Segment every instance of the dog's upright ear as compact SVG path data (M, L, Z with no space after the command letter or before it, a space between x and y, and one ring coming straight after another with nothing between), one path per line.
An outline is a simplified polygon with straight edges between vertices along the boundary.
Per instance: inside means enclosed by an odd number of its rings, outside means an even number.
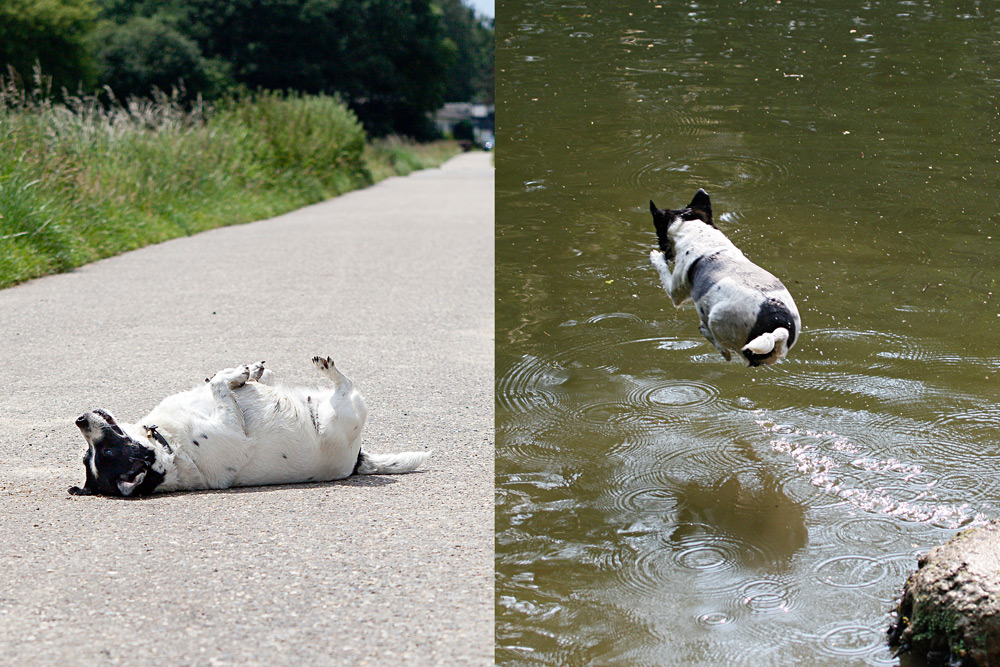
M700 211L704 213L707 219L706 221L714 227L714 222L712 216L712 209L709 194L703 189L699 189L694 196L688 208L696 211Z
M650 209L653 219L658 241L658 245L668 260L673 260L674 256L674 250L673 243L669 236L668 231L670 225L676 218L674 211L665 210L661 210L656 207L652 200L650 200Z
M674 220L674 216L671 211L661 210L656 207L652 200L650 200L650 211L653 217L654 225L658 234L666 234L666 231L670 224Z

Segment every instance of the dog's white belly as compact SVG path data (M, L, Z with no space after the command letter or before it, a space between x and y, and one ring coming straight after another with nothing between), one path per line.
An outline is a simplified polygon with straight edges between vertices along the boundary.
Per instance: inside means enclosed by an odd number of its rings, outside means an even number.
M302 440L294 441L284 441L268 438L255 441L251 439L248 445L254 452L245 465L236 472L229 486L254 486L258 485L329 481L346 477L350 475L357 460L360 442L353 447L353 457L349 454L350 445L341 452L326 451L317 443L307 443Z
M350 396L338 395L328 389L293 389L249 385L235 393L246 419L247 443L250 454L232 482L232 486L242 486L334 480L349 476L355 466L361 445L360 436L366 412L358 394L353 402Z
M236 429L214 417L215 403L208 386L170 397L146 417L147 422L155 424L170 437L175 453L176 475L164 481L162 490L187 489L220 489L232 487L334 480L349 476L357 463L366 411L358 393L340 395L329 389L293 389L250 383L233 392L243 416L245 428Z

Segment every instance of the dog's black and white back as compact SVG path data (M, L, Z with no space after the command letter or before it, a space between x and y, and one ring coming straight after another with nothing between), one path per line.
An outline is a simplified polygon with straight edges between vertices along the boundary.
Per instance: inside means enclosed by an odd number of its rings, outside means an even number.
M261 363L223 370L196 388L166 398L137 424L120 424L106 411L85 412L76 421L89 446L84 458L86 480L83 488L71 487L70 494L128 496L180 490L223 489L228 487L330 481L356 474L403 473L415 470L429 456L429 452L372 455L361 450L361 436L367 415L366 403L352 381L338 371L330 358L313 357L313 364L334 383L332 388L286 387L276 383L274 374Z
M710 197L700 188L687 208L658 210L651 200L650 207L660 248L651 250L650 261L658 272L664 288L677 308L688 299L693 300L700 319L700 331L728 361L733 351L739 353L750 366L772 364L787 354L796 342L801 329L800 316L790 293L776 277L753 263L713 224Z

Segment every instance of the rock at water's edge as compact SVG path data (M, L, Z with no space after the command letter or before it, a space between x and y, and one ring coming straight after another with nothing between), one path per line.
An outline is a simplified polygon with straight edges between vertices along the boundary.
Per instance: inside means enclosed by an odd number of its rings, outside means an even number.
M957 665L982 667L1000 665L1000 518L984 526L961 532L946 543L931 550L918 559L918 570L907 579L897 611L896 623L889 630L889 644L927 660L929 665Z

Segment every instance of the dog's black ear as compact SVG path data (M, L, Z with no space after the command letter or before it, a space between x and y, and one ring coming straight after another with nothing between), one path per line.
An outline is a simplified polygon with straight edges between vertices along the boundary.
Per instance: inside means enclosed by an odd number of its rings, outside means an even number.
M709 196L704 189L699 189L692 200L688 208L695 210L703 211L707 215L707 220L711 225L713 222L711 204Z
M651 199L650 202L650 210L653 215L656 216L658 212L659 211Z

